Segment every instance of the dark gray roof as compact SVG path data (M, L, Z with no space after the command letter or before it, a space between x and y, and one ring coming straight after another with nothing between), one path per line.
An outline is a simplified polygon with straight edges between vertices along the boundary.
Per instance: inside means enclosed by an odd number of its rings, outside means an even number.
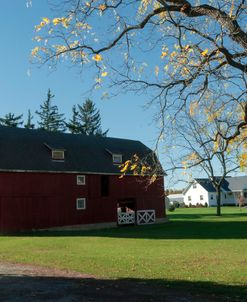
M214 192L216 191L212 184L213 183L209 180L211 179L205 178L195 178L194 180L202 186L206 191L210 192Z
M136 153L140 158L151 154L151 150L139 141L115 138L105 138L97 136L89 136L78 134L70 134L49 132L42 130L31 130L20 128L13 128L0 126L0 170L18 170L39 171L72 172L119 174L119 167L113 164L111 155L109 151L113 153L121 153L123 157L124 162ZM54 161L51 157L51 149L65 149L65 161Z
M240 176L236 177L232 177L228 179L227 178L229 185L229 189L232 191L234 191L247 190L247 176Z
M222 189L225 191L234 191L247 190L247 176L230 177L230 176L225 178L222 184ZM214 192L216 191L211 182L208 178L195 178L195 181L199 183L203 188L209 192Z

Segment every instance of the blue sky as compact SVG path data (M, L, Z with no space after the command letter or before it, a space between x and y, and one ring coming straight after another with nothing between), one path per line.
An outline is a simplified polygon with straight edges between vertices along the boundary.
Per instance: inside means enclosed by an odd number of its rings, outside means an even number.
M24 120L26 119L28 108L34 114L35 110L39 110L39 106L46 98L48 87L55 96L54 103L58 106L60 113L64 113L68 121L71 115L71 109L74 104L81 104L88 97L94 101L101 114L103 131L109 128L108 136L139 140L151 148L154 146L158 133L158 129L153 120L155 112L155 108L144 110L144 107L148 100L145 95L125 94L118 95L110 99L101 99L100 95L105 91L96 91L92 94L86 93L93 83L88 79L86 73L80 74L78 69L74 68L69 68L63 65L58 65L56 70L50 71L46 65L39 67L30 63L29 60L31 50L37 45L31 40L35 35L34 26L40 23L42 17L48 17L53 16L50 11L47 0L32 0L33 4L31 8L26 7L26 0L0 0L0 9L1 42L0 53L0 76L1 98L0 97L1 107L0 116L4 116L7 113L24 114ZM166 155L161 151L161 162L164 162ZM175 173L175 184L177 178L181 178L181 172L178 171L179 177ZM184 184L173 185L171 186L183 186ZM167 176L166 185L169 181Z
M0 60L0 67L1 106L0 117L9 112L13 112L16 114L24 114L24 119L26 119L28 108L34 114L35 110L39 110L39 106L45 99L49 87L55 96L54 102L58 107L60 112L65 114L67 119L70 117L73 104L81 103L89 96L100 110L101 114L103 130L110 128L108 136L135 139L139 140L152 148L157 134L157 129L153 121L154 111L148 110L144 110L145 98L133 94L123 95L118 95L111 99L101 99L99 93L91 94L86 93L89 88L91 83L87 82L85 75L80 75L77 69L68 67L61 65L54 71L49 70L47 66L39 67L29 62L30 51L35 45L32 39L35 35L34 30L34 26L38 24L42 17L51 15L48 5L46 0L32 0L33 4L31 8L26 8L26 0L11 0L13 1L2 0L0 4L0 24L2 33L1 37Z

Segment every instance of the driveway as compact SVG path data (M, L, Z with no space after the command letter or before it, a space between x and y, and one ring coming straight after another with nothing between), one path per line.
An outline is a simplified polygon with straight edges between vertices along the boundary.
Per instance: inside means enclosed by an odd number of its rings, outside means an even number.
M0 302L36 302L40 301L53 302L87 302L91 301L104 302L109 302L113 301L120 302L144 302L148 301L163 302L195 302L218 301L225 301L210 295L191 295L188 291L184 292L178 291L169 287L161 286L148 281L144 281L136 279L119 279L115 280L103 279L99 279L93 276L63 270L49 269L43 267L28 265L5 263L0 263Z

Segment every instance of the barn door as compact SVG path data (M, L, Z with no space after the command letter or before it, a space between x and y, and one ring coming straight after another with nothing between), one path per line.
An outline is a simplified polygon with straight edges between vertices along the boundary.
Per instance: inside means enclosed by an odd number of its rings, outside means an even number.
M117 209L118 225L126 225L135 224L136 220L136 214L135 209L136 203L134 199L129 199L127 200L123 200L119 201L117 205Z

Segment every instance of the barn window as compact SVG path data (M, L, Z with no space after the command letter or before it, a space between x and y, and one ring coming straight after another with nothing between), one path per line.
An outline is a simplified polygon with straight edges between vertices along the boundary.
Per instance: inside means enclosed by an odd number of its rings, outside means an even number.
M122 154L112 154L113 163L116 164L121 164L122 162Z
M203 200L203 195L200 195L200 200Z
M64 150L52 150L52 159L57 160L64 160Z
M193 185L193 189L196 189L197 188L197 184L195 182Z
M107 197L109 194L109 176L107 175L102 175L101 178L101 196L103 197Z
M191 196L188 196L188 201L191 201Z
M86 198L77 198L76 201L76 209L78 210L82 210L86 209Z
M85 185L86 183L85 175L77 175L77 185Z

